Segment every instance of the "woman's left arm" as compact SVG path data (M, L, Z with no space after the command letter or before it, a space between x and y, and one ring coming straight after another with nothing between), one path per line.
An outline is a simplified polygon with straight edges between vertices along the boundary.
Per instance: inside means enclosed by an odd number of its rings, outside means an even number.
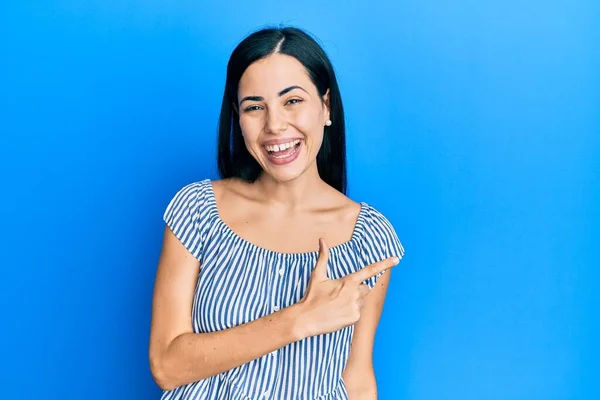
M388 269L385 273L378 278L377 283L369 293L364 297L365 303L360 319L355 325L354 332L349 358L343 374L343 378L348 392L349 400L377 400L377 386L374 372L372 356L375 335L382 311L392 269Z

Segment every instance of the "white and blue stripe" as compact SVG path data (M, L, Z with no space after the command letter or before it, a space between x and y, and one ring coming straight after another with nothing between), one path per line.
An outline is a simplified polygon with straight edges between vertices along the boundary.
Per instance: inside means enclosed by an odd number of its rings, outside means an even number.
M198 333L219 331L252 321L298 302L304 294L318 256L318 252L286 254L261 248L239 237L219 217L211 181L208 179L185 186L175 194L164 214L164 221L194 257L199 260L201 267L194 295L193 312L193 331ZM228 371L163 393L162 400L253 400L266 399L335 400L348 398L342 376L349 353L354 327L350 326L333 333L312 337L290 344L267 355ZM361 209L351 239L347 242L331 248L328 269L329 278L335 279L356 271L367 265L391 256L403 257L404 249L389 221L374 208L361 202ZM364 282L373 288L378 276Z

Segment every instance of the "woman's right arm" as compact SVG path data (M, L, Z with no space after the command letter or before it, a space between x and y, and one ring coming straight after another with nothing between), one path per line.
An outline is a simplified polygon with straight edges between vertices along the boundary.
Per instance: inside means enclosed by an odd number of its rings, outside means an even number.
M155 280L149 350L149 359L152 374L157 384L164 390L170 390L182 385L203 379L231 369L253 360L298 340L303 336L298 327L297 309L292 306L275 313L233 328L216 332L196 334L192 329L192 308L194 291L200 266L198 261L188 251L166 226L160 259Z
M333 332L358 322L364 302L363 298L370 290L361 282L398 263L391 258L378 262L339 279L332 280L327 277L328 249L324 241L320 240L319 256L303 298L296 304L248 323L224 330L208 333L192 333L192 308L194 291L200 266L198 262L166 226L155 283L153 302L149 352L151 371L156 382L163 389L168 390L224 372L249 362L296 341L315 335Z

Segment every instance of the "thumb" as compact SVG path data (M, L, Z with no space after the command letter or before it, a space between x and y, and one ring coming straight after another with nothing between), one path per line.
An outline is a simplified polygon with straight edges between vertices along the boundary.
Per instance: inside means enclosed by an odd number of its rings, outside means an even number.
M314 269L313 270L313 275L320 279L324 280L328 279L327 272L327 266L329 255L329 249L327 245L324 240L325 239L319 238L319 253L317 261Z

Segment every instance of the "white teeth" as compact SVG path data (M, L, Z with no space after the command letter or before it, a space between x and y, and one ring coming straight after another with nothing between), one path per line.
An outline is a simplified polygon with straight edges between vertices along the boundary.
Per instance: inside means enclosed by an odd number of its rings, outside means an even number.
M301 141L297 138L296 140L289 142L277 145L273 145L265 146L266 150L270 152L278 152L283 151L296 145Z

